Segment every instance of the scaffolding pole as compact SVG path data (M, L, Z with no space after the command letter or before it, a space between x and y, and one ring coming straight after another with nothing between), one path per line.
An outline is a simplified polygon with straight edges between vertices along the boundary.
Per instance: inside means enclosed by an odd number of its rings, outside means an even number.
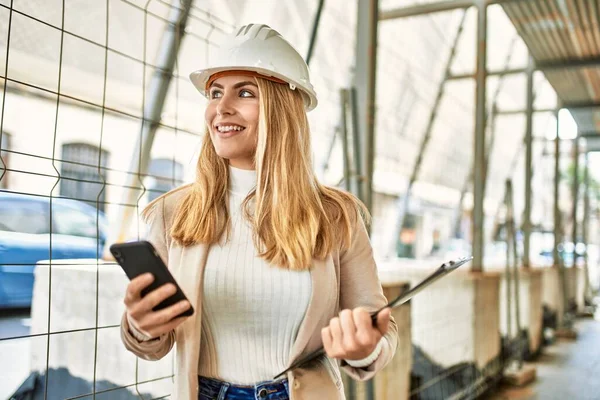
M452 1L445 1L421 4L413 5L390 10L382 11L379 16L380 21L402 18L420 16L440 12L451 11L459 9L466 9L474 5L474 0L454 0Z
M426 15L434 13L451 11L461 9L465 9L473 6L477 6L481 5L486 6L495 4L499 4L523 1L526 2L530 0L446 0L442 1L432 2L408 6L382 11L379 16L379 20L388 20L411 17Z
M388 256L391 257L395 256L398 238L402 230L408 210L413 186L418 176L426 150L430 141L432 132L438 109L444 94L445 84L450 73L452 64L455 58L457 46L463 31L466 16L466 12L463 13L444 71L444 75L438 87L438 92L429 116L428 123L419 150L404 196L399 197L398 202L398 214L395 227L392 234L388 251Z
M363 181L361 194L361 198L369 210L372 211L372 184L374 167L375 139L375 103L377 51L378 13L378 0L365 0L358 2L356 53L355 72L354 81L356 89L356 109L358 120L358 129L363 158L361 162L361 176Z
M377 48L379 12L379 0L362 0L357 2L356 43L354 85L356 89L351 91L354 137L358 139L353 141L353 145L357 154L359 145L362 150L362 160L359 156L354 162L360 166L358 193L360 198L371 214L373 210L373 180L375 147L376 143L375 136L375 119ZM373 400L375 396L374 380L368 380L366 384L366 400ZM354 398L356 388L352 379L349 389L350 398ZM368 226L369 233L372 227Z
M473 256L472 271L483 271L484 241L484 210L483 206L485 193L483 170L485 167L486 157L485 153L486 107L486 82L487 46L487 9L485 0L479 0L478 4L477 31L477 61L476 84L476 100L475 123L473 172L474 178L474 200L472 220L472 242Z
M340 119L340 134L342 141L343 159L344 181L344 186L345 190L350 191L350 166L348 142L347 116L348 100L348 89L341 89L340 92L341 112Z
M124 191L122 204L129 205L137 204L139 197L135 188L142 184L143 188L142 176L147 173L150 155L155 135L162 112L181 42L185 34L185 28L193 0L173 0L169 17L169 22L163 35L159 47L155 71L149 85L148 96L146 97L140 136L134 148L132 160L129 170L130 172L124 185L128 189ZM119 223L115 238L117 243L126 240L127 231L134 216L135 207L125 206L119 208Z
M588 259L588 242L590 218L590 197L589 188L590 184L589 171L589 154L586 150L584 161L584 203L582 227L582 241L585 245L584 258L584 298L587 300L591 300L592 295L589 276Z
M560 223L561 219L559 203L560 177L560 141L559 130L560 132L559 123L559 109L555 110L556 120L556 136L554 140L555 159L554 168L554 183L553 187L554 191L554 235L553 258L553 263L556 268L560 265L560 256L558 246L561 241L560 228Z
M349 96L352 130L352 141L353 161L351 173L352 178L351 183L352 193L358 198L362 200L362 196L363 178L361 166L361 147L360 132L358 116L357 93L356 88L352 87L349 92Z
M573 156L573 171L572 194L572 232L571 234L573 245L576 246L578 238L577 239L578 231L578 221L577 223L578 213L579 189L579 135L573 141L572 158ZM574 267L576 264L576 254L574 251Z
M566 317L568 303L568 299L566 279L566 274L564 261L559 252L559 246L563 239L563 223L559 205L560 175L560 116L558 108L556 112L557 130L555 141L555 166L554 197L555 239L554 248L557 264L555 265L558 269L562 302L562 313L557 312L557 323L558 327L562 328L566 326Z
M531 221L532 193L531 186L532 182L533 134L533 111L534 95L533 90L534 68L534 60L530 55L527 71L526 100L527 98L526 111L526 123L525 146L526 151L525 156L525 203L523 219L523 265L526 269L530 267L530 244L532 225Z

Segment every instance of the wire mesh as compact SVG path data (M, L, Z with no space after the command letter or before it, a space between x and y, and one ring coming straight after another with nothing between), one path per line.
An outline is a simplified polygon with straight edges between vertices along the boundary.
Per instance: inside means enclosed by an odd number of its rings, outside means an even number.
M5 347L25 350L29 354L14 374L7 375L11 385L0 385L14 391L16 383L22 383L19 390L47 398L169 398L174 363L169 356L157 365L148 365L124 351L119 338L120 300L126 283L122 272L113 264L101 261L103 248L108 238L108 227L115 224L114 215L119 208L134 208L137 213L147 200L184 182L183 165L189 164L200 133L197 129L187 129L178 118L180 96L192 97L189 91L178 91L181 77L177 64L172 73L146 60L155 60L162 32L174 23L167 17L172 6L165 2L108 1L95 3L70 1L54 4L32 1L0 5L0 15L7 28L0 40L2 51L2 110L0 132L17 132L2 141L2 204L36 203L47 218L46 234L28 249L37 259L2 254L2 301L14 301L7 306L31 306L31 313L17 314L21 321L16 331L3 332L0 341ZM140 125L156 123L158 147L153 148L154 168L143 174L127 166L135 137L141 134ZM168 73L173 81L161 121L148 121L144 108L152 77ZM212 46L211 38L191 32L186 39L200 41L199 49ZM222 30L219 22L207 22L206 15L199 13L192 18L214 30ZM143 232L137 221L128 231L128 238L138 238ZM137 194L135 202L123 202L122 192L133 189ZM77 221L85 217L87 232L75 232ZM16 272L21 281L7 280L9 272ZM68 205L71 215L62 217L59 211ZM137 176L136 184L127 184L129 176ZM62 231L71 224L71 232ZM24 368L31 362L31 371Z

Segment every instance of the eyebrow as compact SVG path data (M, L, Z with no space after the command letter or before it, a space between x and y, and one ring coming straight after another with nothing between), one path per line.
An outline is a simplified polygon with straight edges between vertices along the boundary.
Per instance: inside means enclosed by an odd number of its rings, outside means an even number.
M233 84L233 89L237 89L244 86L251 85L257 87L257 86L254 82L250 81L242 81L244 82L239 82L234 85ZM221 89L225 89L224 88L222 85L215 82L213 82L210 87L214 87L213 86Z

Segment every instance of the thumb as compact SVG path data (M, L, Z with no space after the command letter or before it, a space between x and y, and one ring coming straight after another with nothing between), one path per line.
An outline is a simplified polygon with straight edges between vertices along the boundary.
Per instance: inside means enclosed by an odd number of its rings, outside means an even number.
M377 316L377 329L381 334L382 336L386 334L389 328L389 325L391 313L391 309L388 307L379 312Z

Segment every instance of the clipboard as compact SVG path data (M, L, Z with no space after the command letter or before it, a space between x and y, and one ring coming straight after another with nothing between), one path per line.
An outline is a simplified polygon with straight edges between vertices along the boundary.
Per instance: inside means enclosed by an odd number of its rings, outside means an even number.
M471 261L474 257L466 257L455 260L452 260L444 263L428 276L411 289L403 293L383 307L371 314L371 318L374 325L377 319L377 314L385 308L396 308L407 302L431 284L463 265ZM273 379L275 380L290 371L313 362L324 355L325 355L325 351L322 347L306 355L292 364L288 368L277 375Z

